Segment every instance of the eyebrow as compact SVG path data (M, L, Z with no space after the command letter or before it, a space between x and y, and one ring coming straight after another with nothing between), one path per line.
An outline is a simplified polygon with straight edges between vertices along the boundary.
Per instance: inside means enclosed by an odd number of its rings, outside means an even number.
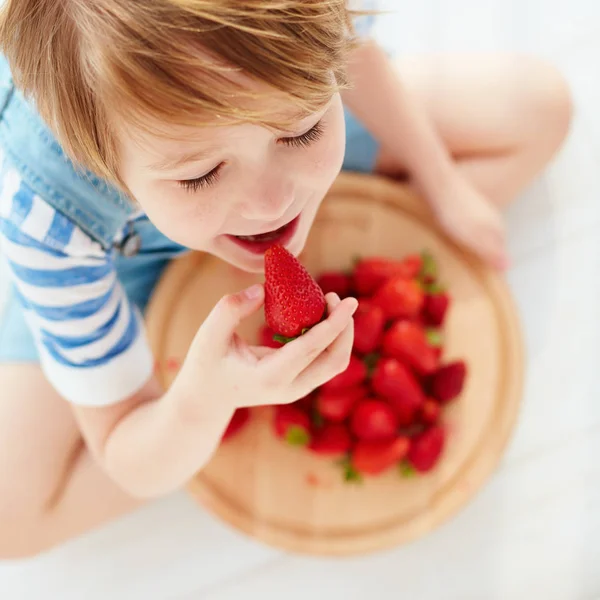
M197 149L186 153L164 157L150 164L146 165L146 168L153 170L163 171L174 170L190 162L194 162L208 158L213 153L218 149L214 147L199 150Z

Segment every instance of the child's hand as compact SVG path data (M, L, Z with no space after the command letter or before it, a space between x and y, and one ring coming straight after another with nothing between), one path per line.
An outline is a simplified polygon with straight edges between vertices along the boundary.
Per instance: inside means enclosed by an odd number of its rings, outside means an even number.
M468 247L497 269L505 269L509 262L506 246L504 222L498 209L459 174L454 174L440 196L435 199L435 210L440 224L448 235L457 242Z
M244 406L290 403L304 396L345 369L350 358L353 340L353 315L358 303L353 297L341 301L336 294L328 294L327 299L329 316L297 339L278 349L249 346L234 332L241 321L257 311L265 301L263 285L256 285L242 292L222 298L199 329L173 386L177 388L177 395L186 399L186 405L193 410L196 404L199 412L204 412L208 403L217 403L229 410Z

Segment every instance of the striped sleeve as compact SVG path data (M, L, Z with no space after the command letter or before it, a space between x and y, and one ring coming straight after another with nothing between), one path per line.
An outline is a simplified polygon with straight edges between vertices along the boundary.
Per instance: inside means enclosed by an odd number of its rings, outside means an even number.
M17 295L38 348L42 368L49 381L64 398L75 404L95 406L111 404L132 396L151 376L153 360L144 333L142 319L136 308L130 303L117 277L112 257L70 220L39 197L22 181L15 170L4 172L0 193L0 244L14 281Z

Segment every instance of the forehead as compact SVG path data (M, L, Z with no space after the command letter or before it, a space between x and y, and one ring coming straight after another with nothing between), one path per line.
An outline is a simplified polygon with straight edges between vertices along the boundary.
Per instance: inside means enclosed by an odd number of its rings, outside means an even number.
M313 119L315 114L302 109L290 96L255 83L246 96L234 98L239 102L239 120L233 120L218 113L198 115L197 124L179 124L176 120L169 122L147 116L142 123L131 123L122 118L114 124L117 140L119 153L122 159L133 162L150 170L162 170L173 169L193 159L199 160L216 152L225 145L234 144L257 130L251 126L260 125L284 135L294 135ZM258 115L254 119L248 118L248 114ZM265 120L259 119L262 114ZM325 110L326 105L320 110Z

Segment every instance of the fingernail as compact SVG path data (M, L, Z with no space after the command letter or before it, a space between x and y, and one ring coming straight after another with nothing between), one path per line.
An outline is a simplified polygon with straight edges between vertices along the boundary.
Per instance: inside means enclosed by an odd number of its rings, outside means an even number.
M353 315L356 311L358 307L358 300L354 298L350 298L351 301L350 304L353 304L352 309L352 313Z
M258 284L256 284L248 288L243 292L248 299L250 300L254 300L258 298L262 295L262 285Z

